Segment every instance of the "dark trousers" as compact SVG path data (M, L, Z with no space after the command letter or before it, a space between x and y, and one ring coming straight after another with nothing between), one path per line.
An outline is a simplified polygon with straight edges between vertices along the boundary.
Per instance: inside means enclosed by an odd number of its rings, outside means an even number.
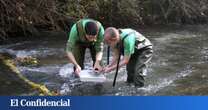
M76 43L78 44L74 47L73 52L73 54L75 58L75 59L82 69L84 69L84 64L85 52L87 48L89 48L93 62L93 66L94 65L96 58L96 53L95 46L92 44L86 44Z
M140 87L144 86L144 77L146 73L145 73L146 71L147 63L151 60L153 52L152 48L145 48L138 50L136 49L134 54L132 55L131 56L129 63L127 65L127 82L129 83L133 83L136 85L134 86L138 86Z

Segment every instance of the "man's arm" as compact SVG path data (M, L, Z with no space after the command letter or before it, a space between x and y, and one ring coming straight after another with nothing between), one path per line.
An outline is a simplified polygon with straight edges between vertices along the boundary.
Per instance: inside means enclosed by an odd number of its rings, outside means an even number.
M102 60L103 52L98 52L96 55L96 62L100 62Z
M114 63L115 65L118 60L119 54L119 53L118 49L113 48L113 58L111 62L107 67L110 67L114 65Z
M120 61L119 66L120 67L124 66L124 65L128 64L129 60L130 60L131 54L135 53L134 52L135 38L133 35L135 35L133 34L131 35L129 36L131 37L128 37L123 41L124 45L124 56L122 60ZM118 60L117 59L116 63L109 67L108 71L112 71L112 70L116 69Z
M98 52L96 55L96 59L93 69L94 67L94 70L98 71L102 71L102 66L101 68L100 63L102 58L103 52Z
M119 67L125 66L124 65L128 64L129 60L130 60L130 56L124 56L122 60L121 61L120 60ZM105 72L109 72L117 68L117 62L119 61L116 61L116 63L106 69Z
M81 68L77 62L76 61L73 54L71 53L73 52L67 52L67 56L70 62L74 64L75 66L75 73L79 76L78 74L81 72Z
M132 53L134 52L134 39L127 39L127 37L124 41L124 55L123 59L119 62L119 67L121 67L127 64L128 64L129 61ZM109 72L117 68L118 57L119 56L119 52L117 49L117 53L114 54L117 55L117 58L115 59L113 59L113 61L110 66L108 66L105 70L105 72Z
M73 56L72 52L67 52L67 56L69 60L69 62L70 62L76 66L78 65L78 64L75 59L74 54Z
M75 66L76 67L75 72L77 75L81 70L81 68L78 63L77 63L75 58L72 52L78 37L77 35L76 24L74 24L71 29L68 41L67 43L66 52L68 58L70 63L73 63Z
M94 69L98 69L98 71L102 71L102 67L100 65L101 59L102 61L103 51L103 46L104 48L103 40L104 30L103 26L99 23L99 25L100 29L97 37L97 41L95 43L96 57L95 66L94 64Z

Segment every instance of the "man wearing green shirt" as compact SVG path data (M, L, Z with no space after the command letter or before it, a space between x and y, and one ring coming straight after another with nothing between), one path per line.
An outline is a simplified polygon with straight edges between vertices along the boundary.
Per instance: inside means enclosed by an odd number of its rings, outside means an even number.
M140 87L144 86L144 77L146 73L146 65L150 60L152 57L153 51L151 42L146 38L138 32L134 30L129 28L127 29L117 29L113 27L108 27L110 28L107 28L104 34L104 39L108 46L109 45L113 50L113 58L110 64L104 68L104 72L109 72L117 68L117 62L120 54L124 56L122 60L120 61L119 66L120 67L126 65L127 73L127 82L130 83L134 83L137 87L139 86Z
M100 22L97 21L92 19L82 19L80 20L72 26L69 36L66 49L67 53L67 57L68 57L70 62L74 64L74 71L76 76L79 76L80 71L83 69L84 69L84 59L86 47L90 49L91 56L93 60L93 68L99 71L103 70L102 69L101 65L100 67L100 62L102 58L103 52L103 39L104 29Z

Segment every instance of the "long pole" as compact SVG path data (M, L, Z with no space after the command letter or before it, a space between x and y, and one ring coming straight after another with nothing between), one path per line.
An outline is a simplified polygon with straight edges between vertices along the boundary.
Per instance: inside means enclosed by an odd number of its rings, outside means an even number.
M113 15L112 14L116 14L117 15L117 13L116 13L118 11L118 5L117 5L118 4L118 0L111 0L111 16L110 19L112 24L112 17ZM116 68L116 72L114 77L114 81L113 81L113 87L115 86L116 80L118 74L118 69L119 69L120 56L121 56L121 52L119 51L119 57L118 57L117 68ZM113 12L115 12L113 13ZM119 50L121 50L119 49ZM114 15L115 16L115 15Z
M116 81L118 73L119 66L121 54L121 52L119 52L119 57L118 58L116 71L114 78L113 85L114 88Z
M110 46L108 46L107 49L107 66L109 63L110 51Z

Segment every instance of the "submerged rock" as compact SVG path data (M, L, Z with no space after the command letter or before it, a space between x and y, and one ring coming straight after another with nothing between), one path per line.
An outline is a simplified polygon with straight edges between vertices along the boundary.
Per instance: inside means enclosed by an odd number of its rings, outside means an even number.
M37 66L39 63L38 59L30 56L26 57L23 57L15 58L15 62L19 65L24 66Z

